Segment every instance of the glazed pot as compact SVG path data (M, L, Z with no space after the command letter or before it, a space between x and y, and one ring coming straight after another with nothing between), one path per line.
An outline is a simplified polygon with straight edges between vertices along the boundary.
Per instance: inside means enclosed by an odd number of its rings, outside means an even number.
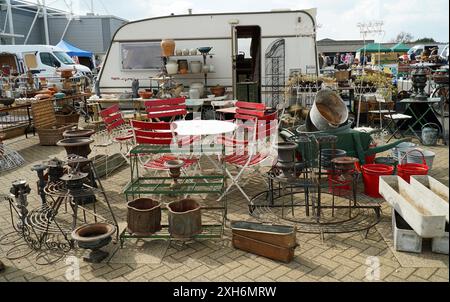
M168 74L171 75L177 74L178 72L178 63L175 61L169 61L166 65L166 69Z
M163 39L161 43L162 56L165 57L167 57L174 56L175 48L175 41L171 39Z
M190 67L191 73L195 74L197 73L201 73L202 69L202 63L199 61L193 61L190 63Z
M330 89L323 89L317 93L315 102L310 111L310 117L311 121L316 128L320 131L324 131L337 128L348 120L349 113L346 105L340 96L335 92Z
M192 199L182 199L184 200L176 201L171 203L167 206L169 214L168 213L169 227L169 233L173 238L190 240L194 235L200 234L202 231L201 208L198 202Z
M140 198L127 203L128 212L127 214L128 232L140 236L145 236L153 234L161 230L161 204L154 200L147 198Z
M143 99L149 99L153 96L153 92L149 91L141 91L140 93L139 91L139 96Z
M190 88L189 93L190 100L191 99L200 99L200 93L198 88Z
M189 70L189 68L188 61L186 60L178 60L178 69L180 74L187 74Z
M199 82L195 82L197 83L192 83L190 86L191 90L192 88L194 89L198 89L201 98L204 94L204 84Z
M213 87L210 89L211 93L215 95L217 97L219 97L224 96L225 92L225 87L218 85L214 87Z

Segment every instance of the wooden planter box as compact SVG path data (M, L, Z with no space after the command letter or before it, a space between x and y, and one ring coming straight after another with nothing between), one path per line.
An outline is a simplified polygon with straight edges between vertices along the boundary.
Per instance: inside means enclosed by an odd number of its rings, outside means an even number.
M257 223L245 222L234 222L231 224L232 232L232 242L234 247L238 249L275 260L288 263L293 260L295 248L298 246L296 240L296 232L295 228L288 226L265 225Z
M430 238L443 237L445 234L445 230L446 216L436 209L428 199L423 199L422 195L417 193L417 190L413 189L410 185L398 176L382 176L380 179L379 189L380 193L385 199L401 216L421 238Z

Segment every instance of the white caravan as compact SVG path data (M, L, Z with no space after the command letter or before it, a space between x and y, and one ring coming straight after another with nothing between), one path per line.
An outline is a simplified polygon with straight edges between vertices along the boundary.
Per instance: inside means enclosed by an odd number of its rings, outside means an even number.
M235 98L242 94L243 88L255 100L262 101L270 105L283 99L285 83L292 72L317 75L318 71L318 61L316 41L316 9L309 10L293 11L287 10L263 12L174 15L131 22L123 26L115 33L98 79L98 87L101 93L119 93L131 90L131 79L139 79L141 88L157 88L158 83L150 78L157 76L163 67L160 44L163 39L173 39L176 43L177 55L169 60L204 61L201 55L192 55L191 50L201 47L213 47L206 59L206 65L213 66L214 71L207 74L207 87L221 85L232 91ZM206 81L203 73L193 74L175 74L174 79L188 87L191 83ZM189 52L189 56L179 55Z
M31 71L40 77L52 78L58 76L56 72L58 68L65 69L70 69L74 68L77 72L76 76L86 76L90 78L92 77L92 72L88 67L75 63L63 50L55 46L41 45L0 45L0 65L8 64L11 69L20 74L24 74L28 71Z

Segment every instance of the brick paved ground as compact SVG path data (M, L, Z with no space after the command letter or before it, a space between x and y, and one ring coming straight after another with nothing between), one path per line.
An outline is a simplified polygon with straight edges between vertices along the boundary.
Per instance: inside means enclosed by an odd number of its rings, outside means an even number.
M296 249L294 261L289 264L276 262L231 248L230 231L226 229L223 242L211 241L196 242L183 247L172 244L168 249L161 263L157 264L138 264L134 263L118 264L113 263L91 264L80 261L80 281L306 281L367 281L366 274L368 268L366 261L369 256L377 256L381 265L380 280L397 282L408 281L449 281L449 268L423 268L402 267L393 253L376 229L372 229L367 239L359 233L332 235L326 235L324 241L317 235L297 234L300 247ZM29 170L32 165L46 159L51 155L64 155L63 149L56 147L39 147L37 137L26 138L11 140L6 143L21 153L27 159L27 164L17 170L0 175L0 194L8 191L12 181L20 178L25 179L31 184L34 193L30 195L30 208L38 206L39 200L35 191L35 174ZM67 265L62 261L46 266L40 266L36 264L34 255L15 261L6 260L5 254L10 247L0 244L0 258L8 268L0 276L0 281L66 281ZM126 218L125 200L120 191L129 179L129 168L127 167L102 182L111 195L113 207L122 225ZM448 148L441 146L432 148L437 154L432 175L447 185L449 181L448 164ZM246 203L239 194L233 193L230 197L229 216L231 220L249 219ZM12 231L7 204L3 201L0 205L0 236ZM262 184L253 180L248 187L252 195L262 189ZM383 219L390 219L390 209L383 203ZM81 256L81 250L75 254Z

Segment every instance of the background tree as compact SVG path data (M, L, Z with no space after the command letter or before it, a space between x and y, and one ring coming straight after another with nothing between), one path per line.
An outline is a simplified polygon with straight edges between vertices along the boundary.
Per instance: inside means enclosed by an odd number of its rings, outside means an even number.
M400 32L396 37L397 38L392 39L391 42L396 43L401 43L399 42L405 43L409 43L413 41L414 37L411 33L404 32Z
M433 43L437 43L433 38L429 38L426 37L419 39L414 42L416 43L420 43L424 44Z

